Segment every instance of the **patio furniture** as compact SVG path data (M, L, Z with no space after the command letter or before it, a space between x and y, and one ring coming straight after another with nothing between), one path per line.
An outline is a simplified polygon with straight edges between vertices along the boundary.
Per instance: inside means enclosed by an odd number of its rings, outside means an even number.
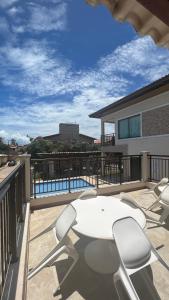
M158 225L161 225L161 223L152 217L148 216L144 210L142 208L135 200L130 194L124 193L120 193L120 197L121 201L123 201L127 204L132 206L134 208L138 208L142 211L145 216L147 222L152 223L154 223Z
M79 199L85 200L90 198L97 197L97 191L94 189L90 190L87 190L85 191L81 194L80 195L78 198Z
M113 277L116 289L120 298L121 289L121 285L119 289L119 281L121 282L128 295L129 299L134 300L139 300L139 297L136 291L129 276L139 271L149 265L153 262L157 260L169 271L169 266L161 257L151 243L136 220L130 217L122 218L113 223L113 235L115 242L119 255L119 259L120 263L118 269L114 274ZM145 274L148 287L155 299L157 299L157 294L153 288L153 284L148 275Z
M160 205L163 209L163 211L160 217L159 222L162 224L167 218L169 214L169 185L167 185L163 190L158 198L147 210L150 209L148 210L152 209L151 210L157 207L160 207Z
M71 257L74 261L62 280L59 284L59 286L54 293L54 297L57 293L58 289L63 283L77 262L79 257L79 256L70 239L68 236L68 233L71 227L74 223L76 218L76 212L72 205L68 205L62 212L55 222L55 226L54 223L41 233L36 238L46 232L52 229L53 229L57 240L58 240L58 244L54 248L39 264L28 273L28 279L30 279L38 273L45 267L48 267L53 265L58 257L64 253Z
M113 197L109 196L97 196L97 198L87 199L85 201L77 200L73 201L72 205L75 209L77 214L76 222L72 227L72 229L79 233L97 240L92 240L86 247L84 251L84 255L86 263L90 268L96 272L104 274L110 274L114 273L117 269L116 249L113 243L114 238L112 234L112 224L119 219L130 216L137 220L142 228L144 228L146 224L146 219L144 214L139 208L133 207L123 202L118 198ZM111 264L109 259L106 259L109 257L114 258L113 261L114 263Z
M97 197L89 199L82 201L78 199L72 202L71 204L76 211L76 222L72 227L73 230L88 237L99 239L111 240L113 239L112 234L112 223L121 218L128 216L130 216L137 220L141 227L144 228L146 224L146 219L144 213L139 208L134 208L126 203L119 200L121 199L111 196L97 196Z
M153 188L149 190L144 192L143 194L149 194L153 195L158 201L158 199L161 193L167 185L168 183L168 178L162 178L162 180L156 184ZM150 210L155 207L155 203L157 202L154 203L147 208L147 210Z

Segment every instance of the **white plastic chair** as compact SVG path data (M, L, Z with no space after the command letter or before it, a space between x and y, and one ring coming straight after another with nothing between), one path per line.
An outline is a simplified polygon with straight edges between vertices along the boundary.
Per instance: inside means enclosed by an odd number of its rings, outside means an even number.
M56 295L59 288L63 283L77 262L79 257L79 256L70 239L67 235L71 227L74 223L76 218L76 212L72 205L68 205L62 212L55 222L56 223L53 223L47 228L42 232L35 237L34 239L38 237L52 229L53 229L55 234L58 241L58 243L50 253L34 268L28 273L28 279L30 279L42 270L43 268L48 266L48 267L53 265L57 258L64 253L71 257L74 261L62 280L59 284L59 286L56 290L53 295L55 296Z
M149 265L153 262L157 260L169 271L169 265L166 263L164 261L153 246L147 237L138 223L132 217L127 217L116 221L113 226L113 234L115 241L116 246L118 250L120 263L118 270L114 273L113 277L116 290L120 298L121 292L119 286L120 281L125 290L130 300L139 300L139 297L136 291L129 276L139 271ZM149 290L154 299L157 299L157 293L154 288L153 284L149 277L147 273L145 272L146 280Z
M132 196L126 193L120 193L120 197L121 201L123 201L129 205L131 205L133 207L138 208L142 211L145 216L146 220L146 222L153 223L158 224L156 225L161 225L161 223L162 222L158 221L152 217L148 216L145 211L144 211L140 205L138 205L138 204Z
M162 192L159 197L158 204L159 207L160 205L163 209L162 213L160 217L159 222L162 223L166 220L169 215L169 186L167 186Z
M151 209L151 210L156 207L160 207L160 205L163 209L163 211L160 217L159 221L161 224L166 220L169 215L169 185L167 185L161 193L160 195L153 205L152 205L147 209Z
M80 193L79 199L83 200L91 198L93 198L97 197L97 191L94 189L90 190L88 190L84 191L81 195Z
M154 196L156 200L153 204L148 207L147 210L151 210L156 207L156 205L158 202L159 197L162 191L164 190L168 183L168 178L162 178L162 180L156 184L153 188L149 190L144 192L143 194L150 194Z

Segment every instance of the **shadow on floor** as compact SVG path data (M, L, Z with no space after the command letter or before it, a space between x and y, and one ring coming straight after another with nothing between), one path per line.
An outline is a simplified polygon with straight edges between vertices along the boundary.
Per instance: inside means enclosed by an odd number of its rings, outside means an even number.
M104 275L96 273L89 268L85 262L83 254L84 250L86 246L92 239L82 238L75 244L75 246L80 256L79 260L75 267L69 275L62 286L59 292L59 299L65 300L68 299L78 299L77 296L72 296L75 292L80 295L83 299L90 300L117 300L119 299L116 292L115 288L113 284L113 275ZM132 275L132 281L141 300L160 300L160 296L159 296L153 283L153 277L152 272L150 267L149 267L136 274ZM59 282L60 282L64 275L66 271L69 267L73 260L70 259L64 259L66 260L59 261L55 263L57 273ZM151 280L153 289L153 297L152 297L150 288L147 284L146 276ZM122 295L120 299L127 300L129 299L128 298L122 289Z

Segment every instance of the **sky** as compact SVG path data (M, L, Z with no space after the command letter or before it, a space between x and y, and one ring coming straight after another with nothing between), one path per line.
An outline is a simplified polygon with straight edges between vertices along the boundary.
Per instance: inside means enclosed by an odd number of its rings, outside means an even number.
M90 114L102 108L169 73L169 50L157 47L150 37L139 37L130 24L115 21L106 7L102 6L92 7L82 0L0 0L0 136L7 140L15 138L20 145L28 142L27 135L34 137L58 133L60 123L77 123L81 126L79 132L99 139L100 133L100 120L89 118Z

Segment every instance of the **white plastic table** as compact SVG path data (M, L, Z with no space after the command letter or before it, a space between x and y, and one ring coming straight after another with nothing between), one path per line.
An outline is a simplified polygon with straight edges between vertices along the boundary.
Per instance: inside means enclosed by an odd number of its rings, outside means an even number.
M145 215L143 213L139 208L135 208L122 201L118 198L111 196L97 196L97 197L85 200L79 199L76 200L71 203L77 212L76 223L72 228L74 230L79 233L92 238L100 239L113 240L112 227L115 221L121 218L127 217L131 217L135 219L140 225L143 229L145 227L146 223Z

